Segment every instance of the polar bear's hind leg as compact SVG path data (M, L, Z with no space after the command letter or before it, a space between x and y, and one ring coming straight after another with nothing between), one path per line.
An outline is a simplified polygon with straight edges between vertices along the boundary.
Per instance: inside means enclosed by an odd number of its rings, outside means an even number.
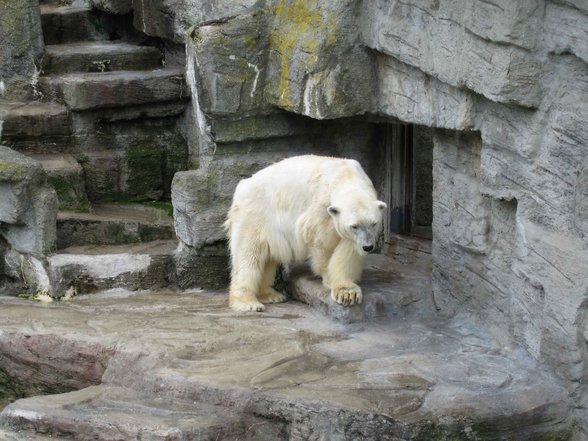
M277 266L277 262L270 260L265 266L263 275L260 295L258 296L258 300L263 303L278 303L286 301L286 296L274 289L273 284L274 284Z
M258 299L264 276L265 262L267 259L267 253L260 253L260 247L251 245L256 243L233 236L235 230L231 236L231 249L232 271L229 298L229 304L231 308L237 311L253 311L262 312L265 308Z

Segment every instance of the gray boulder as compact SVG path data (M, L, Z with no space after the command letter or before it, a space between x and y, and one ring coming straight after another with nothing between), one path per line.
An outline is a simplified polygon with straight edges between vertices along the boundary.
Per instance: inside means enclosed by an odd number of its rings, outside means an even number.
M6 147L0 145L0 234L5 242L3 259L4 275L22 281L25 286L33 290L50 291L49 282L45 268L45 256L54 249L56 238L56 222L58 205L57 196L54 190L47 182L45 174L38 162Z

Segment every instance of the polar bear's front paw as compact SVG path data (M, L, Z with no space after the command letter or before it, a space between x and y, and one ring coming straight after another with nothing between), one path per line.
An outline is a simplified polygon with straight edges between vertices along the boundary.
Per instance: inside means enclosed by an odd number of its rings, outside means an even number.
M257 312L261 312L265 310L265 306L257 300L256 296L239 297L231 296L229 302L229 306L234 310L240 312L251 312L249 311Z
M278 303L285 302L287 299L285 295L272 288L267 288L258 296L258 300L263 303Z
M359 304L362 300L362 293L361 288L357 285L353 283L348 283L350 284L335 285L331 292L331 296L334 301L342 305L346 306L350 306L354 304Z

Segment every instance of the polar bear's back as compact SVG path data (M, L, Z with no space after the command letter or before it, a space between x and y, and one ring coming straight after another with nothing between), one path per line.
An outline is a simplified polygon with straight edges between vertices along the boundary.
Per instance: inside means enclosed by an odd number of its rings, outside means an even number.
M371 184L367 176L357 161L348 159L310 155L304 155L285 159L259 171L250 178L242 181L243 191L252 191L256 192L266 190L271 196L285 192L290 196L296 194L301 196L307 193L316 199L317 195L313 194L317 186L330 186L334 183L340 184L341 176L346 174L365 180Z
M326 208L329 204L334 190L342 190L345 186L344 181L354 186L364 186L373 189L371 182L357 161L338 158L305 155L285 159L259 171L249 178L242 180L236 188L227 226L233 225L239 232L244 224L255 225L256 230L264 237L273 253L277 254L281 262L301 260L307 258L307 248L297 229L297 223L303 214L320 206L320 215L326 215Z

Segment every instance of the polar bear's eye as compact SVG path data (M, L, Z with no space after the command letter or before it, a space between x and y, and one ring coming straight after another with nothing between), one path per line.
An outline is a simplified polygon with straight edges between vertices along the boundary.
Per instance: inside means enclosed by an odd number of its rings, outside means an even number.
M358 225L352 225L351 228L352 230L356 230L360 228L359 227Z
M370 225L373 227L375 227L377 224L377 222L374 222Z

